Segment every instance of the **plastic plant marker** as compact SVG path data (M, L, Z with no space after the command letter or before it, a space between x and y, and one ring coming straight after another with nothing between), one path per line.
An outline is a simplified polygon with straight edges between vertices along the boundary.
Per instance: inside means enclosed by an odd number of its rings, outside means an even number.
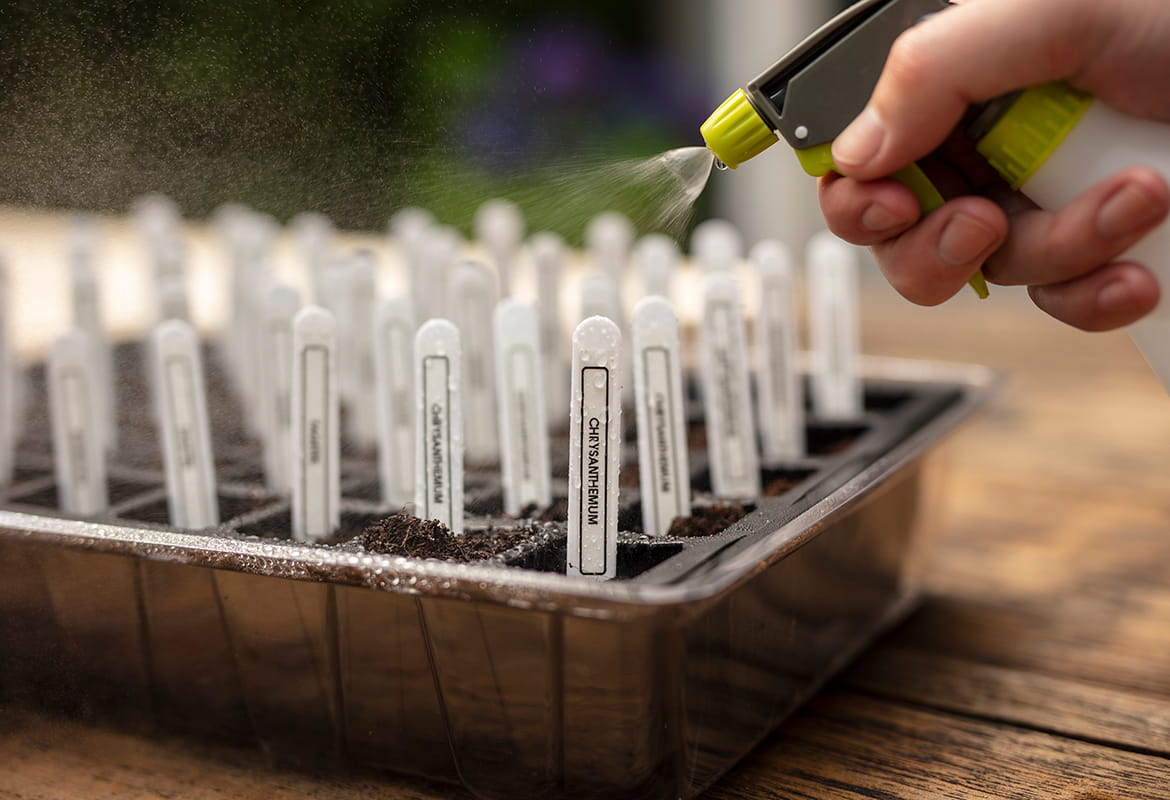
M467 459L478 464L491 464L499 461L500 447L496 425L496 399L494 357L492 342L492 315L496 304L497 292L493 273L484 265L475 261L461 261L456 263L450 274L448 309L451 321L458 326L461 335L463 408L470 423L466 430L465 446Z
M421 244L427 230L436 224L434 216L425 209L417 207L405 207L395 212L388 221L387 233L392 245L398 256L401 265L410 276L414 274L415 266L419 259ZM417 306L415 311L420 311Z
M287 494L292 487L291 464L292 420L293 320L301 305L299 293L291 287L283 284L272 284L265 293L262 312L263 322L260 333L262 351L258 366L261 372L261 394L263 460L267 487L276 493Z
M142 240L150 266L152 277L156 282L161 275L182 272L183 263L182 219L177 205L169 198L160 194L149 194L135 200L133 211L135 226ZM157 300L158 290L155 286L155 296Z
M806 275L808 287L810 316L810 341L812 356L812 389L813 411L818 418L829 420L845 420L858 418L863 412L862 388L858 370L858 355L860 347L857 289L857 249L827 232L820 232L811 239L806 253Z
M148 245L153 246L159 242L177 237L181 219L177 205L167 196L157 193L152 193L138 197L134 202L132 212L135 224L140 234L146 241Z
M616 573L620 454L622 440L621 413L622 336L614 321L601 317L590 317L577 325L572 338L572 365L566 574L602 579L614 578Z
M401 506L413 501L415 496L415 411L413 350L415 323L410 303L405 297L381 300L375 310L374 341L375 379L379 426L378 464L382 499L387 505Z
M463 246L463 239L456 229L446 226L434 226L424 230L417 245L417 255L411 260L411 284L415 305L416 320L444 316L451 313L448 307L450 273Z
M175 319L190 320L186 281L187 277L187 247L180 227L181 221L176 212L173 221L164 225L160 223L152 238L148 237L148 244L152 258L154 288L159 320Z
M335 318L348 313L346 305L348 300L348 276L349 262L344 253L336 253L324 260L319 269L319 278L315 281L314 296L314 303L334 314Z
M363 447L373 448L377 444L378 429L372 336L374 309L377 301L375 256L370 250L359 250L351 255L343 272L344 314L337 315L338 331L341 400L349 412L346 419L346 433L349 440Z
M359 358L353 350L358 312L356 305L358 293L369 289L373 274L352 252L340 255L330 269L327 293L331 302L324 307L333 315L336 328L338 383L339 402L346 408L349 415L353 412L351 405L357 391L357 369ZM353 422L347 419L347 434L352 434Z
M700 338L703 395L707 444L713 493L718 497L745 499L757 496L760 491L759 459L752 410L740 292L738 283L730 272L721 270L707 273L702 282L703 314Z
M340 451L338 365L337 361L338 333L334 316L324 308L312 306L300 310L293 319L292 420L293 433L292 442L293 481L292 494L292 539L299 541L317 541L329 536L337 529L340 521Z
M595 316L607 318L622 328L622 311L618 285L609 273L594 270L582 278L580 287L581 307L581 318L586 319ZM623 373L619 382L623 388L623 400L628 403L633 401L633 387L632 360L623 357Z
M626 216L617 211L608 211L594 216L585 227L585 242L592 268L609 274L615 282L620 282L626 270L635 234L634 226Z
M317 303L324 305L320 299L329 292L328 284L330 277L330 261L336 238L336 230L332 221L326 215L316 212L307 211L295 215L289 222L287 227L296 245L297 254L300 258L309 276L313 296Z
M618 324L620 313L620 299L618 295L617 285L609 274L599 271L591 271L582 276L580 286L580 316L582 320L594 316L601 316L610 319Z
M159 319L161 321L172 319L187 321L191 320L189 299L183 273L164 272L156 278L156 291Z
M784 244L775 240L763 240L755 245L749 256L755 271L759 303L754 329L756 364L758 411L763 460L768 464L802 456L805 452L803 391L797 367L796 318L796 299L790 253Z
M99 366L89 332L75 328L56 338L50 348L47 369L47 379L56 482L61 510L66 513L84 516L102 512L108 507L108 490L106 477L105 446L101 421L103 410L100 391Z
M288 227L298 247L299 252L312 279L314 287L319 286L321 266L326 262L336 234L335 227L330 219L322 213L308 211L297 214L288 222Z
M463 461L464 439L462 359L460 331L450 320L432 319L422 325L415 336L416 444L416 477L415 516L425 520L437 520L456 534L463 533Z
M567 417L569 402L569 366L565 357L564 336L561 308L562 276L567 253L564 240L555 233L543 232L532 235L529 246L536 273L537 301L540 329L539 333L545 385L546 419L559 427Z
M709 219L696 226L691 238L691 254L699 266L705 271L734 269L742 258L743 250L742 236L737 228L730 222L720 219Z
M496 269L501 297L508 297L514 289L514 271L518 254L524 237L526 224L522 213L518 206L508 200L497 198L485 202L477 209L474 220L475 236L487 251Z
M584 319L594 316L606 317L618 324L620 319L620 302L617 286L611 275L605 272L594 270L584 275L581 280L580 289L580 318Z
M583 319L594 314L606 316L615 322L622 331L626 329L627 318L623 301L625 285L636 231L632 223L624 214L614 211L607 211L593 217L586 226L585 240L590 268L593 272L602 273L609 277L612 285L612 306L608 309L595 311L589 307L589 302L585 297L588 290L584 282L582 286ZM632 380L627 380L625 385L629 394L627 399L632 398ZM631 361L627 358L625 362L628 368Z
M538 314L532 305L509 298L498 303L494 316L498 402L504 508L506 514L517 517L529 504L544 508L551 503L548 430L545 417Z
M89 338L92 355L96 362L95 383L92 389L95 393L95 400L99 405L99 432L105 451L112 454L117 448L116 400L114 387L112 353L108 337L102 320L100 287L95 268L97 229L96 219L90 214L76 214L71 216L69 226L69 255L71 294L74 326L85 331Z
M158 325L153 333L152 347L155 364L156 388L169 514L172 526L188 528L204 528L218 524L219 518L203 370L198 336L190 324L181 320L167 320Z
M634 251L634 258L637 263L644 296L652 296L656 295L671 299L671 282L679 264L680 254L677 243L671 237L661 234L649 234L639 240Z
M388 234L399 261L400 267L408 277L408 286L413 298L416 319L424 319L433 314L432 307L435 303L431 294L438 288L427 282L425 251L433 229L437 226L434 216L427 210L415 207L406 207L392 214L387 226ZM440 276L445 281L446 264Z
M643 529L649 535L664 535L676 517L690 515L690 480L682 390L681 358L677 318L665 297L654 295L643 299L635 307L632 319L633 355Z
M423 232L435 224L435 218L432 213L422 207L403 207L390 216L387 226L387 232L394 240L396 245L408 250L419 241Z
M260 409L261 376L259 366L262 317L262 298L268 282L267 261L275 230L271 219L243 207L236 207L223 211L222 232L231 262L231 314L227 335L227 354L233 380L240 394L245 411L244 420L249 432L259 436L263 435L261 424L264 415Z

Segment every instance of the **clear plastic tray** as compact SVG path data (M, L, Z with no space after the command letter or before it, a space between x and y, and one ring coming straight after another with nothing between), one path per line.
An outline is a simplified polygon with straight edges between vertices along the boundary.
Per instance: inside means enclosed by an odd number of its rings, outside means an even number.
M851 424L809 422L810 456L769 468L763 482L787 488L756 500L745 517L719 533L693 538L653 538L626 531L620 539L621 578L605 583L564 576L564 532L559 524L515 521L494 513L499 493L488 471L468 483L469 527L514 526L530 534L522 545L489 561L467 564L366 554L356 543L304 546L287 540L288 503L261 488L258 451L228 425L222 382L210 375L223 525L203 532L169 528L150 420L126 412L120 460L111 469L112 512L80 521L57 514L46 423L35 419L18 458L18 478L0 508L0 698L151 730L155 726L259 745L272 759L305 765L358 764L455 781L484 798L690 798L711 784L915 601L920 544L936 525L935 446L988 396L996 380L982 368L868 359L865 415ZM352 531L388 511L369 500L376 469L372 454L351 453L345 465L343 526ZM692 452L694 484L701 502L706 479L702 451ZM623 520L637 519L637 489L623 490ZM124 395L137 391L135 367L123 365Z

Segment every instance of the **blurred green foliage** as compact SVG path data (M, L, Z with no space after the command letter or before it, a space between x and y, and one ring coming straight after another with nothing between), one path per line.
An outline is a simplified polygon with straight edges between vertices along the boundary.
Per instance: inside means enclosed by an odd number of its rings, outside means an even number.
M224 201L240 201L285 219L302 210L322 211L344 227L380 228L391 211L407 203L428 206L443 220L466 228L476 205L487 197L513 195L547 227L558 228L554 198L542 197L541 186L579 165L656 152L696 140L686 83L657 54L651 5L613 0L508 0L492 3L451 0L348 0L276 2L272 0L105 0L0 2L0 202L121 211L138 195L155 190L174 197L187 215L202 216Z

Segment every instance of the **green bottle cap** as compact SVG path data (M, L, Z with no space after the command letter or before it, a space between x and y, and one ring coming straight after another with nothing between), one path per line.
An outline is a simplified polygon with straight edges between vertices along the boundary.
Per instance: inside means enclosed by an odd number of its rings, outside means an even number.
M1017 189L1026 182L1060 144L1093 101L1093 97L1062 82L1055 82L1031 87L1021 91L1015 100L976 145L977 150L1013 188Z
M779 141L777 136L751 104L742 88L736 91L715 110L701 127L700 131L708 147L724 165L733 169Z

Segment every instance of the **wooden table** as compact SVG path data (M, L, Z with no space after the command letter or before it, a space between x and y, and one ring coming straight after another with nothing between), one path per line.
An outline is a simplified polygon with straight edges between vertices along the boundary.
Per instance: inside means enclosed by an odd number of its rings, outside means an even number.
M1020 291L997 290L987 303L961 297L939 309L912 308L872 276L865 281L865 349L875 353L988 363L1009 373L1010 383L988 411L953 441L949 513L933 557L926 600L920 610L861 659L707 793L709 798L1044 798L1079 800L1170 797L1170 402L1124 334L1087 335L1066 328L1034 311ZM0 710L0 797L43 800L62 798L330 798L445 799L469 797L459 789L390 776L324 777L263 769L254 753L157 737L145 738L23 712Z

